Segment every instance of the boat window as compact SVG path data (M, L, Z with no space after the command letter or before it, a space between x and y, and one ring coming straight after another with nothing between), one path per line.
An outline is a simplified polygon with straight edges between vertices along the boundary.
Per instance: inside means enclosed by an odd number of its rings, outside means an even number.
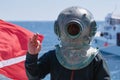
M120 24L120 20L118 19L110 19L110 23L111 25Z
M117 33L117 45L120 46L120 33Z
M103 37L104 34L102 33L99 35Z

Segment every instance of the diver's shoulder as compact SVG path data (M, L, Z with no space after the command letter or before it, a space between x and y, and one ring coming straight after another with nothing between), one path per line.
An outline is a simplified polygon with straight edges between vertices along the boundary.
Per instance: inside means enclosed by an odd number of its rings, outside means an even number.
M100 61L104 59L102 54L100 52L98 53L97 53L94 60L96 61Z
M53 50L50 50L44 53L46 54L43 55L50 56L55 56L55 49L51 49Z
M55 54L55 49L53 49L48 51L47 50L46 54Z

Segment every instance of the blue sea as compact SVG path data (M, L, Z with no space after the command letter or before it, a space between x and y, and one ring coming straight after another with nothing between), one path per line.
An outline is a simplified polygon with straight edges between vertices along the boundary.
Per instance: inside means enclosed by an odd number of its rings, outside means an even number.
M55 46L58 42L58 38L57 37L54 33L54 26L53 28L54 24L54 21L10 21L13 23L23 27L35 33L39 33L44 35L44 39L42 45L42 49L40 53L40 55L41 55L50 50L55 48ZM110 72L112 80L120 80L120 56L114 55L115 54L102 53L102 54L106 61L108 65ZM103 23L102 21L97 21L98 26L99 25ZM49 78L49 74L44 80L50 80Z

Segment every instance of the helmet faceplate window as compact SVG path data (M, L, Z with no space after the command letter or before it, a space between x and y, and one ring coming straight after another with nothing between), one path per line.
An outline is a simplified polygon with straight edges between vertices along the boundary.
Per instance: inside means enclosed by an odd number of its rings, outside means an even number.
M66 34L71 38L75 38L79 36L80 36L80 34L82 30L82 29L81 25L75 22L70 22L72 23L68 23L65 28L66 28L65 31L66 29Z

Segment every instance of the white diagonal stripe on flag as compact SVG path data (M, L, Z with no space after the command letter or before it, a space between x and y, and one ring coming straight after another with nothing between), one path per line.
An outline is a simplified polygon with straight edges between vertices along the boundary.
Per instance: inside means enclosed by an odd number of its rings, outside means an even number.
M8 66L21 62L25 60L26 55L22 55L24 56L18 56L20 57L13 58L6 60L0 61L0 68L4 68L2 67Z

